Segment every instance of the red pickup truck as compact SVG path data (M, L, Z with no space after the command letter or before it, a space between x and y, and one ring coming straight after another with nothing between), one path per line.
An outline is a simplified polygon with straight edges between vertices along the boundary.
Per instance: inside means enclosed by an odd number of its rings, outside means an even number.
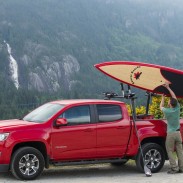
M130 159L135 160L139 170L143 171L143 159L140 152L138 140L133 123L128 113L125 103L119 101L109 100L94 100L63 100L50 102L43 105L33 111L21 119L0 121L0 172L10 171L17 179L30 180L37 178L42 172L44 168L49 168L49 165L59 166L68 165L99 163L110 163L114 165L121 165L125 163ZM144 119L138 119L136 123L145 161L148 167L153 172L157 172L162 168L167 157L165 148L166 124L166 120ZM183 121L181 118L181 132L182 130Z

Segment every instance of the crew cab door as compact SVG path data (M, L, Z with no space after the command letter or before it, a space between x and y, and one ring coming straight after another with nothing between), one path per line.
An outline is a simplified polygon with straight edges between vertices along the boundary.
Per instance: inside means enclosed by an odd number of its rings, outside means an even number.
M68 123L67 126L53 127L52 136L51 134L52 148L52 158L58 160L67 160L82 159L94 157L96 156L96 123L92 123L93 121L93 113L92 106L88 105L81 105L79 106L75 106L68 109L62 113L59 117L60 118L66 118Z
M100 105L96 105L97 114L98 118L97 125L97 156L102 157L121 157L125 154L130 134L130 122L128 118L126 107L124 105L124 112L121 105L113 104L98 104Z

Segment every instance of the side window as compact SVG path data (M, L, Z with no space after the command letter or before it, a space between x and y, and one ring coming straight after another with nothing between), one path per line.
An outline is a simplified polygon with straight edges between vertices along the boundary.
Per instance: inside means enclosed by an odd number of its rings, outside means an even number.
M116 121L122 119L122 114L121 107L118 105L102 104L98 105L97 104L97 109L99 118L99 122L109 122Z
M83 124L90 123L91 119L90 114L90 107L87 105L83 106L81 106L73 107L67 110L60 116L58 117L61 118L66 118L68 122L68 125L72 125Z

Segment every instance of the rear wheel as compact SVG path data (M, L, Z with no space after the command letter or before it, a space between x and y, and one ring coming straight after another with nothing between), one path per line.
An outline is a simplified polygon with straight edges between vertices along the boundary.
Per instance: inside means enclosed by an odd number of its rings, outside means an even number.
M165 160L165 154L163 148L159 145L155 143L149 143L142 145L142 149L145 162L146 166L150 169L152 173L156 173L156 172L160 171L164 164ZM142 172L144 172L144 164L143 159L141 153L140 149L136 158L136 164L138 169Z
M45 164L44 158L40 151L32 147L25 147L18 149L13 155L11 162L11 169L12 173L17 179L26 180L32 180L38 177L42 172L44 168Z

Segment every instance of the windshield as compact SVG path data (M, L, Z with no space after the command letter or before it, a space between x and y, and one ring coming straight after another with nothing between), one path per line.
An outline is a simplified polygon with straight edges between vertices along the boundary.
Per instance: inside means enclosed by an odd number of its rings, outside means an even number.
M45 104L39 107L31 112L22 119L26 121L37 122L44 122L51 118L51 117L59 111L65 106L58 104L47 103L49 104Z

